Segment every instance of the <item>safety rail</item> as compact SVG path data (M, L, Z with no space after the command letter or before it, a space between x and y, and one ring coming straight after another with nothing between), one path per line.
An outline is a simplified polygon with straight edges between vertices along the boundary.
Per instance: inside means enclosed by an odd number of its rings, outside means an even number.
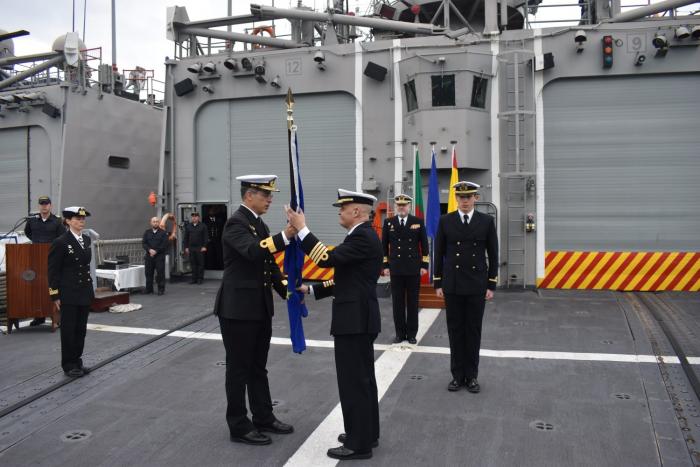
M126 256L130 265L140 265L144 264L144 252L141 238L131 238L129 239L121 239L99 240L95 241L95 245L97 264L103 264L105 259L115 259Z

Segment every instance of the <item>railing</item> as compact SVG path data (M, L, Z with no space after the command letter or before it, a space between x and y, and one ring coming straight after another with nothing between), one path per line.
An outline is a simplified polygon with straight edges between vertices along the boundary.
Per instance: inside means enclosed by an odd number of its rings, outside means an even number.
M97 264L103 264L105 259L115 259L118 257L128 257L129 265L140 265L144 264L144 252L141 238L132 238L128 239L98 240L95 243L95 247Z

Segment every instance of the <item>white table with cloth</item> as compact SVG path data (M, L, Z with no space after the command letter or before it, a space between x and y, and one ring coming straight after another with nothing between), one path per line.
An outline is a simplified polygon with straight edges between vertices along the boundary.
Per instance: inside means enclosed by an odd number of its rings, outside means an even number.
M138 265L126 268L113 270L109 269L96 269L96 276L100 278L111 280L113 281L115 289L118 290L133 288L145 287L146 283L145 274L145 265Z

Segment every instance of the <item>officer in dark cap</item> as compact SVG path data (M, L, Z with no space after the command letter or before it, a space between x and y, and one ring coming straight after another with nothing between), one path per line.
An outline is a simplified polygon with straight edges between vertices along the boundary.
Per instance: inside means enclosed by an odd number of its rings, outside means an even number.
M218 316L222 338L226 353L226 390L227 402L226 419L232 441L254 445L271 444L271 438L262 432L285 434L293 433L293 427L278 420L274 415L267 374L266 365L272 333L272 317L274 313L272 290L276 291L282 298L287 299L287 283L275 261L272 253L282 250L296 232L289 224L283 232L271 235L261 216L267 212L277 189L275 175L248 175L236 177L241 183L242 204L225 223L222 236L224 268L223 279L215 301L214 314ZM247 390L252 420L247 416L246 401Z
M25 235L34 243L51 243L57 238L63 234L66 230L61 219L51 212L52 206L51 199L47 196L40 196L38 199L38 213L28 218L25 227ZM35 326L45 323L45 317L37 317L30 322L30 326Z
M207 250L208 235L206 226L200 222L200 214L196 211L191 213L191 222L185 225L185 229L183 243L186 255L189 255L192 274L190 284L200 284L203 282L204 268L204 255Z
M477 381L482 323L486 300L492 300L497 283L498 267L498 241L494 217L475 211L475 204L479 197L477 184L463 181L454 185L458 210L441 216L434 244L435 251L434 284L437 295L445 299L447 324L450 347L452 380L448 386L448 391L457 391L464 385L470 393L478 393L481 387Z
M327 456L341 460L372 458L372 448L378 446L379 432L378 395L375 375L373 343L381 329L380 312L376 292L376 286L382 265L382 245L369 220L375 197L364 193L338 189L338 198L334 205L339 208L340 223L348 232L343 242L331 251L306 228L304 214L287 208L288 221L296 228L304 251L321 268L335 267L334 280L310 288L305 285L299 289L306 293L312 292L317 299L333 295L331 333L334 337L335 359L339 394L345 430L337 439L344 445L327 450Z
M154 272L157 274L156 278L158 289L158 295L163 295L165 290L165 260L168 244L168 236L166 232L160 228L160 221L156 216L150 219L150 228L144 232L142 240L142 246L145 251L145 265L146 287L145 293L149 294L153 293Z
M48 266L49 294L60 314L61 354L61 364L65 374L71 377L80 377L90 371L83 366L82 357L88 316L94 296L94 291L90 271L91 253L89 236L82 234L85 224L85 217L91 215L82 207L67 207L62 212L62 216L66 219L69 229L53 241L49 251Z
M406 339L411 344L417 344L416 337L418 329L418 306L421 275L427 274L429 265L429 247L425 225L423 220L409 213L410 205L412 198L404 194L399 194L394 198L396 215L385 219L382 231L382 242L384 254L383 275L391 275L391 286L394 324L396 333L394 339L394 343L399 343Z

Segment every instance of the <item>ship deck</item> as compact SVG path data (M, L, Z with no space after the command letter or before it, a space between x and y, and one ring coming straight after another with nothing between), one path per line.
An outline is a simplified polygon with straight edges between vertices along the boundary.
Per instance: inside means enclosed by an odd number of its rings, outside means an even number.
M685 293L641 294L611 292L499 290L485 313L480 372L481 393L449 392L449 352L444 310L421 309L418 345L390 345L393 335L390 298L380 298L383 331L375 344L381 430L380 443L371 460L354 461L353 465L510 466L691 466L700 463L693 441L700 438L700 404L694 391L699 351L700 294ZM84 356L86 366L99 366L88 376L70 381L61 372L59 332L51 333L48 325L32 328L25 322L19 330L0 337L0 461L3 465L98 466L336 465L325 453L342 429L333 358L329 300L309 302L309 316L304 322L308 348L301 356L291 352L285 303L277 299L268 369L276 417L295 426L293 435L273 435L272 445L257 447L231 443L225 422L224 353L217 320L210 312L219 281L208 280L201 286L172 282L163 297L135 294L130 299L144 308L130 313L94 313L90 316Z

